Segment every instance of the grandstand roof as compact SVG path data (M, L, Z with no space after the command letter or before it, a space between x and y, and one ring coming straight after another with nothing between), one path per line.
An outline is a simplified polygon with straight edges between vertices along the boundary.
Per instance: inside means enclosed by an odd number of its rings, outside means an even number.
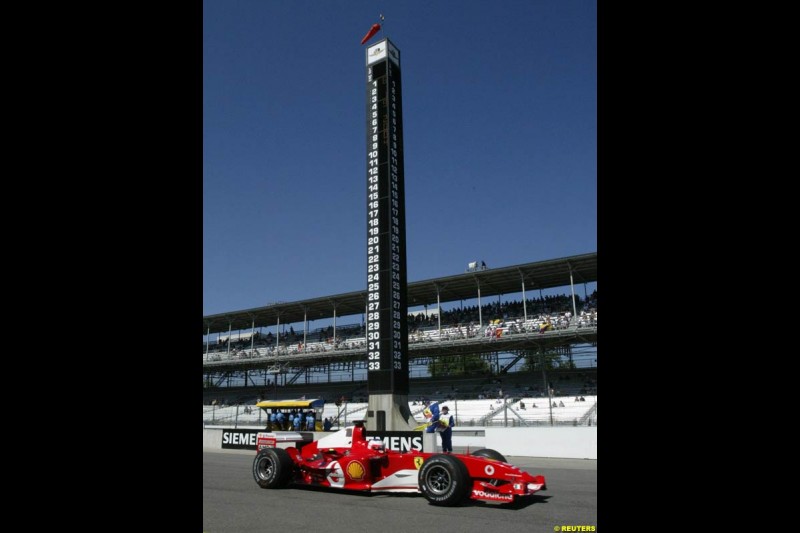
M476 298L479 286L482 298L498 295L519 293L524 279L526 292L535 290L566 286L570 285L570 270L575 284L597 281L597 252L586 254L484 270L408 283L407 303L408 307L436 304L438 287L440 301L446 302ZM279 321L284 324L303 322L305 312L309 321L334 317L334 305L337 317L364 313L367 290L352 292L291 302L279 303L257 308L203 316L203 334L227 332L229 328L236 330L273 326Z

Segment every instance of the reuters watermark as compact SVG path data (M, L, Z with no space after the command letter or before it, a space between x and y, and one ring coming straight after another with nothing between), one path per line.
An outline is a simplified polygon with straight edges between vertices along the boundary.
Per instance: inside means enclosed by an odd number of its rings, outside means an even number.
M596 531L596 526L592 525L558 525L554 526L554 532L592 532Z

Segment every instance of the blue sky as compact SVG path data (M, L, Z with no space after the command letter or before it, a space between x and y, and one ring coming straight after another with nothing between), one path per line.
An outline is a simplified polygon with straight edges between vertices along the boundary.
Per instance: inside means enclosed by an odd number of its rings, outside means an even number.
M367 44L387 37L401 50L403 87L408 282L462 273L470 261L483 260L491 268L597 251L597 116L596 3L592 0L459 1L437 0L400 2L296 0L204 0L203 41L203 315L366 289L365 46L358 43L382 12L386 18L383 30Z

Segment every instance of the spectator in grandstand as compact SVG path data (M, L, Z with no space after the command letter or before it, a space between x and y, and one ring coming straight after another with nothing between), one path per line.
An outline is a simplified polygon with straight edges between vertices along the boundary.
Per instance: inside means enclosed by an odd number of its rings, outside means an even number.
M525 410L526 408L524 401L520 401L520 409Z
M311 409L307 412L306 417L306 431L314 431L315 429L315 414L313 409Z
M439 431L442 439L442 449L444 453L452 453L453 450L452 445L452 428L454 425L454 420L453 416L449 415L449 409L447 406L443 406L440 411L439 422L440 427L445 428Z
M326 432L331 430L331 426L332 426L331 422L329 418L325 418L324 421L323 426L323 430L326 431Z
M535 402L534 404L533 402L532 407L532 408L536 408L538 407Z
M562 402L564 401L560 401L559 403L559 407L565 407L564 403Z
M585 397L581 396L580 399L581 402L585 402L585 400L586 402Z

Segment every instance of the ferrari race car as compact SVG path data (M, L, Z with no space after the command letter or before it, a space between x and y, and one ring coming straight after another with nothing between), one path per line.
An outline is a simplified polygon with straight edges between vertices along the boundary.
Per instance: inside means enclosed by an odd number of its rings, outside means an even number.
M260 445L253 464L253 474L257 484L264 489L281 488L293 483L364 492L421 492L432 505L453 506L467 499L513 504L520 498L547 488L544 476L534 476L509 464L503 455L491 449L478 450L469 455L426 453L417 451L401 452L386 449L381 439L367 440L363 421L356 421L354 427L340 431L350 433L349 446L327 447L316 441L305 445L299 451L296 447L281 448Z

